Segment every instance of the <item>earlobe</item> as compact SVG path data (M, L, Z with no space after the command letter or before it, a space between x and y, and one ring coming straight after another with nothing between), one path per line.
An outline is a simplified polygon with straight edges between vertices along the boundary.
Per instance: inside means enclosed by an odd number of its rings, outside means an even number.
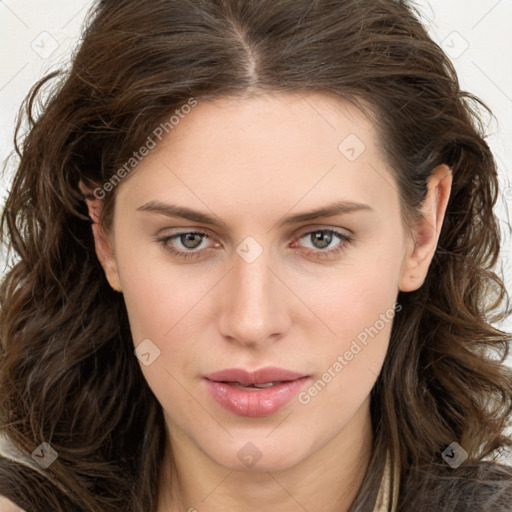
M435 168L431 174L427 183L428 190L422 206L421 215L411 231L406 255L402 266L399 290L405 292L414 291L421 287L426 278L428 270L436 250L450 195L452 180L452 171L447 165L443 164Z
M90 217L92 221L92 230L95 246L95 251L99 261L103 268L108 282L113 289L119 292L123 291L122 290L111 240L103 230L100 224L100 218L103 205L103 200L97 198L92 194L92 190L87 187L80 181L79 186L81 191L84 195Z

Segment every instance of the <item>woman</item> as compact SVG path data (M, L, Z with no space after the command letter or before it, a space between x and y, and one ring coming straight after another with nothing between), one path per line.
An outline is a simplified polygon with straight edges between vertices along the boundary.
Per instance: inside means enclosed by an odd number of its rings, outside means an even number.
M405 3L393 0L273 0L102 1L93 11L71 70L58 84L22 143L20 164L3 214L8 243L18 258L1 286L1 421L4 447L0 467L0 495L27 511L297 511L450 511L511 510L512 470L498 458L512 444L506 433L512 402L511 374L503 363L511 336L492 326L506 300L505 286L493 270L501 245L493 208L497 195L497 170L476 113L477 98L460 90L454 68ZM51 73L32 90L26 108L31 116L40 89L57 75Z

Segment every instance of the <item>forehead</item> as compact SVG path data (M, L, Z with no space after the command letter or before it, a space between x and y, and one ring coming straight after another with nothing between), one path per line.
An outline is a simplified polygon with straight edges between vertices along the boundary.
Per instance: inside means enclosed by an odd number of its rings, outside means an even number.
M398 200L395 183L379 150L376 131L371 122L353 105L340 99L317 93L264 95L248 98L227 98L210 101L201 101L179 120L140 163L128 180L120 185L119 195L131 201L166 200L171 195L201 206L201 202L218 206L232 205L241 208L267 208L269 203L277 204L287 210L300 201L302 209L318 206L318 201L331 200L346 200L376 204Z

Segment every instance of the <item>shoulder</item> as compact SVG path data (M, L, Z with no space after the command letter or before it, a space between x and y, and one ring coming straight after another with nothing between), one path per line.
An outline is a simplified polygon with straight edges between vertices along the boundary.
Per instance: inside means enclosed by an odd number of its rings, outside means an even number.
M6 498L2 496L0 496L0 512L25 512L24 510L19 507L11 501Z

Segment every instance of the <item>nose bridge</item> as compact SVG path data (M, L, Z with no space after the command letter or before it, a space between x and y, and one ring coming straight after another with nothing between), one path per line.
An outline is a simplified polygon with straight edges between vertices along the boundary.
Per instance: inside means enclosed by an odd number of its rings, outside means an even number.
M263 343L273 335L282 334L288 327L288 320L289 316L286 310L286 299L283 295L283 286L268 268L272 266L270 252L255 244L253 239L240 244L237 249L237 254L233 256L234 269L230 272L223 291L222 310L220 314L220 323L219 327L223 335L235 339L240 343L251 344Z

